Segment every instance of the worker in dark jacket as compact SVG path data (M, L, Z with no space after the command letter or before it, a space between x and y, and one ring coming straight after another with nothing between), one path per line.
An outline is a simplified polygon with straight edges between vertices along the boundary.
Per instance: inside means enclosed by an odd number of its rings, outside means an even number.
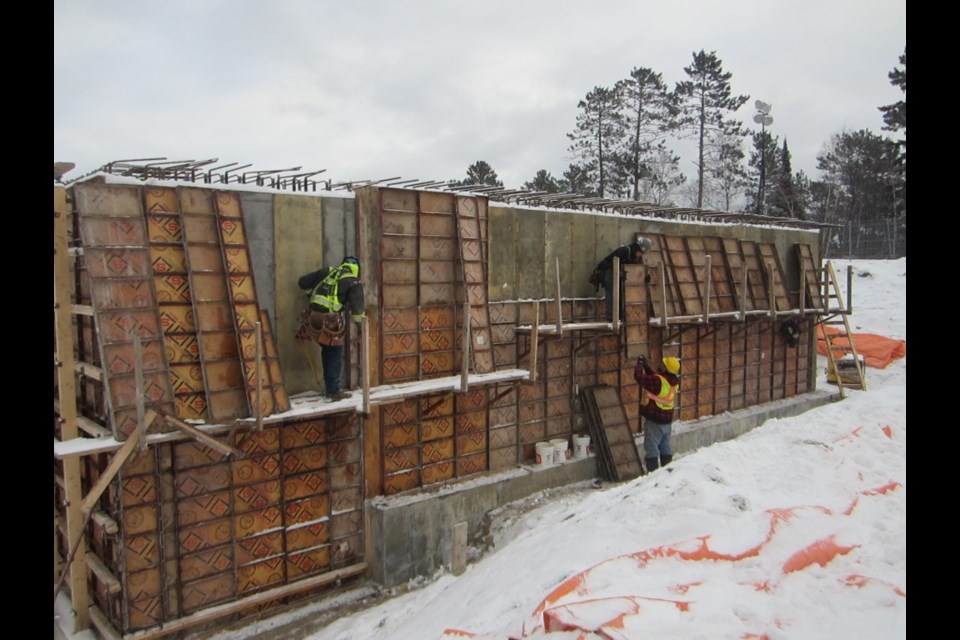
M679 384L680 359L673 357L664 357L660 368L655 373L648 364L645 356L640 356L633 375L641 388L641 414L644 419L643 429L645 466L648 473L668 464L672 461L673 454L670 441Z
M305 335L315 339L320 344L325 389L324 395L332 400L339 400L350 396L349 392L341 391L341 375L343 342L346 328L343 314L349 313L353 322L360 323L363 317L364 303L364 289L360 277L359 261L354 257L348 256L337 267L325 267L300 277L297 284L309 297L309 313L306 317L307 322L298 333L298 338Z
M621 282L624 273L622 268L626 264L642 264L644 254L651 248L652 244L648 238L639 237L632 243L619 247L613 251L597 264L596 270L602 274L606 303L606 321L612 321L613 309L613 261L615 257L619 258L621 269ZM622 286L619 298L621 309L624 301Z

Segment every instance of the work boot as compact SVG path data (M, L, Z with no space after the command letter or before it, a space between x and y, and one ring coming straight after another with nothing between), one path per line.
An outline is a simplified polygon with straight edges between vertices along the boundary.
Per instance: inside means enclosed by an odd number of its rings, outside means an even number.
M329 395L330 401L337 401L351 397L351 392L341 390L336 392Z
M661 464L662 466L666 466L672 462L673 456L671 455L662 455L660 456Z
M647 474L654 471L659 468L659 459L655 457L652 458L648 457L644 459Z

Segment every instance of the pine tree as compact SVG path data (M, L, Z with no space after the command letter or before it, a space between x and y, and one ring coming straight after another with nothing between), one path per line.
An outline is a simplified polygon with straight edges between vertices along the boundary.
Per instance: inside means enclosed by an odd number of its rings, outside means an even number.
M613 88L595 87L578 104L579 113L576 119L576 129L567 136L573 143L569 149L580 162L580 166L586 170L589 179L590 189L603 198L608 191L618 191L617 178L610 170L615 163L616 149L621 144L624 133L624 125L622 111L623 99L618 86Z
M785 138L781 149L779 164L770 196L769 214L776 216L805 219L805 209L799 191L798 180L799 176L795 176L792 171L791 155Z
M778 149L778 139L767 131L755 132L751 135L753 145L748 163L749 167L755 170L755 178L751 178L747 194L747 210L756 212L762 215L778 215L769 210L781 170L781 158ZM761 174L763 178L763 185L761 194Z
M617 88L623 97L625 135L623 139L623 148L618 155L618 169L629 188L629 197L637 201L642 190L649 191L652 184L645 189L641 189L641 180L655 181L659 176L672 171L669 167L655 169L651 165L673 156L666 149L664 139L675 126L675 119L677 112L677 98L662 80L662 75L644 67L635 68L630 71L630 77L619 82Z
M905 165L906 161L906 45L903 54L899 57L899 61L903 68L899 69L895 67L888 75L891 85L899 87L904 95L903 100L879 108L883 115L884 124L883 129L894 133L903 132L903 137L895 142L896 150L896 156L899 162Z
M722 64L714 51L708 54L702 51L693 54L693 63L684 69L691 80L678 83L675 90L680 102L680 118L678 122L680 127L696 136L698 153L697 167L698 173L697 207L702 209L704 200L705 180L709 174L708 164L710 160L709 147L715 147L727 136L744 136L741 122L731 117L747 100L749 96L732 96L730 82L733 73L723 71Z
M685 182L686 178L679 170L679 157L667 149L664 143L660 143L648 154L642 168L642 179L639 184L639 192L634 195L633 199L658 205L673 206L673 196L676 192Z
M591 179L588 170L581 165L573 163L569 165L568 169L564 172L562 179L558 181L560 188L560 192L570 193L587 196L595 196L598 194L591 188Z
M716 147L707 150L711 161L707 162L709 174L711 179L705 187L704 194L704 203L711 207L726 211L732 211L734 207L734 198L739 199L739 194L745 191L750 183L744 165L743 137L739 135L718 134Z
M467 168L467 178L457 184L466 185L476 185L497 186L502 187L503 183L498 178L497 174L486 161L480 160Z
M533 180L523 184L523 188L528 190L540 192L553 193L557 193L561 191L559 182L546 170L542 169L537 172Z

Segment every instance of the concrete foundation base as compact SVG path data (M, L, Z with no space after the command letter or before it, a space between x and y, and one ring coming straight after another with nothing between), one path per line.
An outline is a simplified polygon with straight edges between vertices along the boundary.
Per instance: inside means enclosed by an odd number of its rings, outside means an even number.
M366 503L367 535L372 542L367 555L371 579L385 587L396 586L420 576L427 576L451 564L454 526L462 522L467 522L469 540L477 535L485 514L492 510L544 490L593 479L599 476L596 456L542 468L522 466L512 470L459 481L410 494L372 499ZM817 391L811 393L685 423L675 423L671 441L675 455L685 454L715 443L733 439L774 418L792 417L837 399L836 392ZM642 455L642 442L639 436L637 443Z

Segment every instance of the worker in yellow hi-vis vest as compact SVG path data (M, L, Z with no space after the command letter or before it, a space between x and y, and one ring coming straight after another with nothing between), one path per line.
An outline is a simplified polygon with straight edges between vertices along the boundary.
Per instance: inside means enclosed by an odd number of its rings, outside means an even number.
M641 388L641 414L644 419L643 431L644 437L644 463L648 473L671 462L673 455L670 440L679 386L680 359L675 357L664 357L660 368L656 372L651 369L645 356L640 356L633 375Z
M315 340L320 346L325 390L324 396L334 401L349 397L350 393L341 389L342 350L345 333L344 314L349 312L353 321L359 324L362 320L364 312L364 287L360 280L360 268L358 259L348 255L337 267L323 268L300 277L297 284L309 297L309 308L303 317L297 336L298 341Z

